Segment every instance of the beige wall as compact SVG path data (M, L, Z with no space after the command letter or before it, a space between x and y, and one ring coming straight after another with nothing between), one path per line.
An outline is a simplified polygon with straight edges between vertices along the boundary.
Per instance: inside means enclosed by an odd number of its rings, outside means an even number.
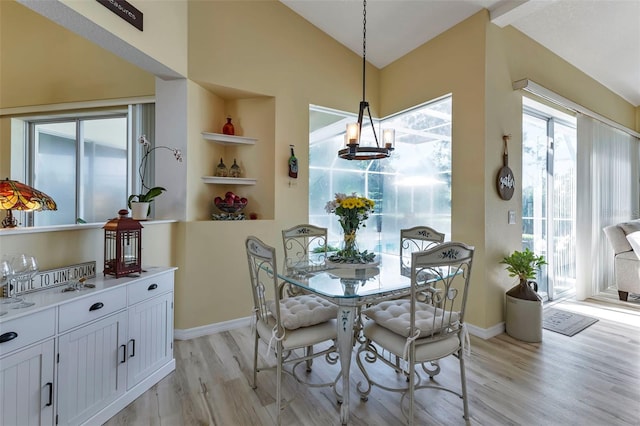
M143 13L144 23L143 31L138 30L108 9L102 6L98 7L92 1L64 0L58 1L65 6L57 9L66 14L71 13L66 8L76 12L111 33L116 40L121 40L123 44L113 41L106 42L111 47L125 53L123 46L131 46L159 62L180 76L187 76L187 14L188 4L187 0L174 0L168 1L146 0L137 1L131 3ZM102 39L109 40L104 36Z
M35 13L16 2L2 0L0 4L0 49L2 57L0 64L0 108L5 108L128 97L152 96L154 92L154 76L68 30Z
M308 129L309 103L355 111L361 96L361 59L278 2L190 2L189 19L189 78L196 83L189 89L190 121L189 155L197 165L190 164L189 180L193 185L188 196L195 205L191 221L183 225L181 247L185 266L178 274L181 286L176 295L176 328L188 328L249 316L251 307L244 241L247 235L255 235L281 250L281 229L308 220ZM250 200L249 210L259 212L259 221L231 222L208 221L202 206L209 208L212 199L229 189L225 186L204 185L199 181L202 173L212 174L221 154L228 166L234 155L242 159L247 176L257 177L256 187L230 187L232 191L247 195ZM226 115L232 116L238 134L258 138L255 146L223 149L202 139L200 131L220 132ZM294 144L301 168L297 181L290 182L287 173L289 144ZM377 98L378 71L371 67L368 76L368 99Z
M7 233L0 230L0 257L6 254L29 253L36 257L41 270L58 268L67 265L92 261L96 261L97 273L101 273L103 269L104 255L104 232L103 228L87 227L78 227L77 229L51 232L21 233ZM172 251L172 242L175 237L176 223L143 224L143 238L142 261L143 265L174 265L175 261Z
M27 107L31 113L45 108L49 105L123 98L153 97L155 88L155 77L147 72L43 17L14 1L2 0L0 6L0 110L8 111ZM82 227L72 231L45 232L30 234L9 234L0 230L0 255L27 252L36 256L41 269L49 269L71 264L95 260L100 272L103 259L103 230L98 228L88 229ZM171 242L174 237L172 225L165 224L146 225L143 234L143 263L148 265L152 263L167 265L176 263L172 257ZM5 177L11 176L11 132L10 115L2 115L0 119L0 176Z
M124 60L13 1L1 0L0 5L0 110L29 107L108 99L145 97L154 95L155 79L153 75ZM0 177L11 176L10 161L11 122L7 116L0 116ZM64 48L52 48L52 46L64 46Z
M630 104L607 89L602 85L512 27L507 27L500 32L504 50L505 58L512 81L527 78L568 99L580 105L629 128L637 130L635 120L636 109Z
M486 269L492 267L485 261L485 245L486 197L491 195L485 186L486 174L484 166L485 156L485 36L486 18L484 13L479 13L383 69L381 73L381 86L382 112L384 116L451 92L453 101L452 116L452 239L465 242L475 246L471 293L467 320L483 328L487 325L486 303L487 290L492 284L486 280Z
M281 250L280 229L308 220L308 106L314 104L355 112L361 95L361 59L278 2L198 1L189 3L188 19L187 148L186 222L180 222L158 232L148 229L158 265L168 261L178 266L175 328L186 329L249 316L250 305L244 239L252 233ZM367 97L377 115L384 116L446 94L453 93L453 238L476 246L468 322L485 329L502 322L504 291L514 284L497 262L508 252L520 247L520 225L507 225L507 210L514 210L520 218L521 195L518 190L511 201L500 201L495 189L495 176L502 163L502 134L510 134L510 165L520 181L521 95L511 89L511 81L527 77L599 113L632 127L638 114L636 109L513 29L501 29L489 23L487 11L479 13L383 69L367 68ZM208 221L212 197L228 189L201 183L201 175L210 174L221 155L243 156L247 173L256 174L260 181L253 189L231 189L249 193L262 220L238 222ZM202 139L201 131L219 132L227 114L232 115L240 130L259 139L255 147L243 147L230 151ZM26 244L64 245L73 241L72 233L47 233L30 239ZM298 180L291 186L286 171L289 144L295 144L301 168ZM101 234L93 233L85 238L101 240ZM0 237L3 249L6 240Z

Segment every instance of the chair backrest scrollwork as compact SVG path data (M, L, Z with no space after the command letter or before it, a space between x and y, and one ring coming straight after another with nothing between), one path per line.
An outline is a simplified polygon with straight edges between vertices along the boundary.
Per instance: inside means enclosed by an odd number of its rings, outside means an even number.
M400 265L402 274L408 276L410 275L411 258L412 253L419 251L423 251L443 242L445 237L445 234L439 232L430 227L424 226L418 226L413 228L403 229L400 230Z
M308 224L301 224L282 231L282 236L285 259L285 263L287 267L305 266L311 264L323 264L326 258L327 244L327 229Z

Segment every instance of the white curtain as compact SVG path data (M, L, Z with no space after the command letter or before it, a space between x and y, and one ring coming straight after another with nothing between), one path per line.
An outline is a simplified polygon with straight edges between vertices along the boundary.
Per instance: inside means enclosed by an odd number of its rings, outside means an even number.
M577 113L578 184L577 199L577 248L576 295L579 301L615 285L613 273L613 252L602 230L605 226L640 217L640 141L635 137L583 114Z

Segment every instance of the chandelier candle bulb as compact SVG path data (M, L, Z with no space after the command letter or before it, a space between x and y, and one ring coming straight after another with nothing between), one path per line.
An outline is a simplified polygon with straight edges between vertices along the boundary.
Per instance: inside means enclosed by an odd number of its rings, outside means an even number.
M353 144L358 145L359 135L359 128L358 123L350 123L348 124L347 125L347 135L346 139L347 141L347 145Z
M395 129L383 129L383 141L385 148L389 149L393 149L394 148L395 136Z

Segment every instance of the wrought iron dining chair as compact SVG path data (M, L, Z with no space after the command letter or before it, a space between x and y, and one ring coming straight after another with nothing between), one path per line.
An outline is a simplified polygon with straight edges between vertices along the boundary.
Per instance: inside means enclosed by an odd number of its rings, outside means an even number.
M419 251L423 251L432 247L437 244L444 242L445 234L441 233L430 227L426 226L417 226L410 228L400 230L400 258L401 274L409 276L411 272L411 256L413 252Z
M290 267L314 265L319 265L324 264L327 250L327 228L324 228L308 224L301 224L282 231L282 236L286 266Z
M402 411L409 425L414 423L415 393L419 389L431 388L450 392L462 398L464 418L469 420L464 358L469 346L464 319L474 247L458 242L445 242L425 251L413 253L411 265L411 298L380 302L362 312L368 318L363 329L364 341L357 350L356 361L366 380L364 384L359 382L357 388L363 401L367 400L373 386L402 394L400 402ZM460 391L434 380L434 373L425 365L450 355L456 356L459 362L461 386ZM405 386L389 386L377 381L369 373L364 365L379 361L397 371L398 366L392 356L398 357L404 361L404 372L409 379ZM428 294L430 300L423 302L417 297L421 293ZM404 404L408 397L408 409Z
M336 364L338 359L336 346L337 332L336 318L337 314L337 307L321 298L308 294L283 299L279 290L275 249L253 236L249 236L245 241L250 277L255 325L253 369L251 385L254 390L257 386L257 373L262 370L276 369L276 384L277 418L280 425L282 406L282 380L284 372L289 374L299 382L311 387L332 386L339 400L335 387L339 375L331 382L313 383L297 374L296 368L303 363L310 367L309 360L324 356L328 364ZM258 349L260 339L267 345L267 355L274 354L276 358L276 365L269 365L265 359L264 366L258 367ZM307 349L323 343L322 350L315 352ZM272 292L273 299L268 298Z
M302 270L315 267L323 267L326 259L328 234L327 229L313 225L307 224L300 224L293 227L282 230L282 239L285 258L284 268L298 268ZM300 288L283 283L281 290L290 296L300 295L305 292Z
M426 226L418 226L400 230L400 270L402 275L410 276L411 272L411 265L412 253L419 251L424 251L438 244L444 242L445 234L441 233L430 227ZM437 359L431 363L432 367L430 370L434 375L439 373L440 369ZM424 302L428 296L419 294L417 299ZM399 370L399 359L395 359Z

